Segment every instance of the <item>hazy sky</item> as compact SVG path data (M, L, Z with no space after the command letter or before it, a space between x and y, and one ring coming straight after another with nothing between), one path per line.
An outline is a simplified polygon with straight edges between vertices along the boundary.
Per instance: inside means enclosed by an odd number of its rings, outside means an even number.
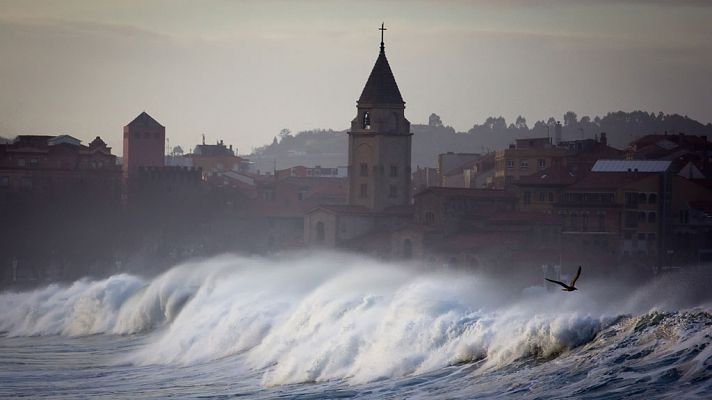
M445 123L463 131L491 115L502 115L510 120L522 113L531 126L535 120L573 110L580 115L597 115L620 109L686 114L705 123L712 121L712 1L565 1L561 0L403 1L283 1L0 1L0 137L21 134L70 134L87 142L99 134L121 155L122 127L144 110L166 126L171 145L180 144L186 151L200 142L203 132L211 143L220 138L246 152L270 141L283 127L296 131L314 128L345 129L355 114L355 103L378 54L380 22L386 22L386 52L407 106L406 114L412 123L424 123L431 112L439 113Z

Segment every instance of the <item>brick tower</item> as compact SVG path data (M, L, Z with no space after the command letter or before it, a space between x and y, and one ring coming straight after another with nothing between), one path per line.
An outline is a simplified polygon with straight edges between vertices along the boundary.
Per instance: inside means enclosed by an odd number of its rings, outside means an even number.
M145 112L143 112L124 127L123 146L123 174L125 179L129 180L135 176L139 167L160 166L164 166L165 138L165 127L163 126Z

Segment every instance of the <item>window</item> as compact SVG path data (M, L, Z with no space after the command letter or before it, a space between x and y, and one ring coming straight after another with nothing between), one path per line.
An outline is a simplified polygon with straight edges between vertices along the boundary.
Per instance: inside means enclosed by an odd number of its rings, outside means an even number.
M650 212L648 215L648 223L655 223L656 221L656 213L654 212Z
M390 168L390 176L393 177L397 177L398 175L398 167L395 165L391 165Z
M605 224L605 213L601 213L603 212L597 214L598 221L598 231L600 232L604 232L606 231Z
M7 176L0 176L0 187L8 187L9 185L9 177Z
M510 159L508 159L507 161L506 159L506 164L508 169L513 169L514 167L514 161Z
M323 222L319 221L316 225L316 241L319 242L323 242L325 239L325 227Z
M538 161L538 165L540 169L544 169L546 166L546 160L544 159L539 159Z
M36 159L30 159L29 164L30 167L37 167L38 165L38 160Z
M630 192L626 192L625 195L625 208L636 209L638 208L638 197L636 193Z
M371 127L370 120L370 116L369 112L365 112L363 118L363 123L362 128L365 129L370 129Z
M428 212L425 213L425 220L426 224L434 224L435 220L435 217L433 212L428 211Z
M548 201L550 202L554 202L554 194L553 192L549 192L548 195Z
M646 221L646 213L641 211L642 212L638 212L639 223L645 223Z
M582 216L582 231L586 232L588 229L588 215L587 213L583 213Z
M529 191L525 191L523 201L524 199L524 204L530 204L531 202L531 192Z
M367 177L368 175L368 167L367 163L361 163L360 166L360 175L363 177Z
M546 192L539 192L539 201L543 202L546 201Z
M523 160L521 161L520 162L520 169L528 169L528 160Z
M397 186L395 185L390 185L389 190L389 197L392 198L396 198L398 195Z
M578 217L577 213L572 213L570 216L570 226L572 230L577 228L578 226Z
M625 214L624 223L626 228L635 228L638 226L638 222L639 220L637 212L631 211L627 211Z
M681 224L685 224L689 223L689 211L687 210L680 210L679 213L679 220Z
M365 198L368 197L368 185L366 184L361 184L360 187L360 196L361 198Z
M650 193L648 196L648 203L651 204L656 204L657 200L657 195L654 193Z
M275 199L275 194L274 190L265 190L262 194L262 198L263 200L274 201Z
M24 167L25 165L25 160L23 159L18 159L17 163L19 167Z
M559 211L558 216L559 214L560 222L562 227L565 226L566 220L566 212L564 211Z
M644 193L638 193L638 200L639 204L645 204L647 201L647 195Z

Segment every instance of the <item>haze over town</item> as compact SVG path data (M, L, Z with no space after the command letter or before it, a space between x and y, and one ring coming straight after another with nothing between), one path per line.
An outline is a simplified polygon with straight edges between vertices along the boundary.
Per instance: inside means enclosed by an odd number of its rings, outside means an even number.
M388 50L413 123L424 123L433 111L458 131L466 131L489 116L504 116L509 121L522 114L530 123L572 110L591 117L619 109L686 114L704 124L712 121L712 26L712 5L705 1L496 1L334 2L307 1L301 2L184 2L2 1L0 5L0 136L12 137L18 134L70 134L87 142L99 134L119 156L122 148L117 130L144 109L167 126L170 143L190 150L205 134L209 143L222 139L236 145L241 155L269 142L285 127L295 132L317 128L346 129L357 94L371 67L368 63L354 62L355 54L371 54L377 47L377 24L386 21Z

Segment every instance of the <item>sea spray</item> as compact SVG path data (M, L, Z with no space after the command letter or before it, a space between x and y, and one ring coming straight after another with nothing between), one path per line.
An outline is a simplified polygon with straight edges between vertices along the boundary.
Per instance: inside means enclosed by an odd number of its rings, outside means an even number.
M610 313L608 304L626 304L622 300L600 296L609 289L590 281L582 281L583 291L571 294L533 289L506 293L496 280L476 274L428 269L423 266L388 263L357 256L334 253L299 253L281 257L268 258L228 255L180 265L150 280L122 274L98 281L82 280L67 286L53 285L27 293L0 293L0 329L10 336L46 335L131 334L149 333L142 346L118 358L114 362L141 365L195 365L233 356L240 356L241 363L260 373L262 385L271 386L291 383L345 380L353 384L429 373L450 365L481 359L480 373L510 366L524 360L547 360L565 354L595 343L604 348L601 335L617 335L635 328L615 328L621 321L618 315L641 305ZM686 370L704 374L707 359L694 359L698 368ZM649 323L655 326L663 322L656 320ZM708 354L702 348L698 357Z

